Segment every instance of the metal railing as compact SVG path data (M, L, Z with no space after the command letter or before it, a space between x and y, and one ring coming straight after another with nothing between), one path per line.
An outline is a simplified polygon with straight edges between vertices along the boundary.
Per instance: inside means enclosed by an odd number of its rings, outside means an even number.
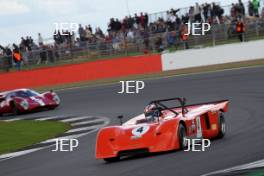
M98 41L95 43L84 42L64 43L60 45L51 45L43 49L36 49L32 51L21 52L24 61L23 63L23 67L28 69L48 65L52 65L75 62L79 62L104 58L109 58L123 56L135 55L145 53L152 53L159 52L162 50L169 50L173 51L186 49L185 44L180 39L179 31L166 31L168 32L156 33L148 33L148 37L139 34L132 39L124 39L115 42L109 41ZM209 32L203 36L190 36L188 40L189 48L200 48L235 42L239 42L238 35L235 29L235 24L231 23L225 24L214 24ZM264 19L259 18L246 21L246 31L243 35L244 41L254 40L264 38ZM0 56L0 71L9 71L14 64L11 56ZM224 6L225 13L230 12L230 6ZM167 12L160 12L162 13L151 14L157 17L161 14L163 15ZM183 8L181 13L187 12L187 8ZM246 14L247 12L247 4L245 4Z
M150 22L154 22L158 20L159 18L163 18L165 21L167 18L167 12L170 11L170 10L166 11L163 11L149 14L149 20ZM216 1L215 4L220 6L224 11L223 16L231 16L231 11L232 5L230 4L226 5L222 5L220 1ZM185 8L180 8L177 14L180 18L183 14L184 15L189 12L190 7L183 7ZM249 15L249 7L248 9L249 2L247 1L242 1L244 5L245 11L245 15ZM260 4L259 13L261 13L261 11L264 7L264 0L260 0ZM234 4L238 2L239 1L234 1ZM177 6L176 9L174 6L174 10L177 10ZM194 6L195 4L191 5ZM207 3L210 4L212 3Z
M24 60L24 68L29 68L47 65L53 65L74 62L79 62L98 59L101 58L109 58L121 56L137 55L148 52L149 53L153 53L165 50L169 50L174 51L186 49L179 36L179 32L175 31L170 32L156 33L150 34L148 38L139 37L129 41L125 40L118 42L98 42L94 44L89 44L84 42L71 46L60 46L56 48L54 47L26 52L21 52ZM238 36L235 30L235 24L219 24L217 25L213 25L211 31L203 36L190 36L187 42L188 42L189 48L201 48L230 43L239 42ZM245 41L255 40L264 38L264 20L257 20L246 23L246 31L243 35ZM7 71L14 63L11 62L12 58L8 57L0 57L0 67L2 71ZM174 40L169 40L171 36Z

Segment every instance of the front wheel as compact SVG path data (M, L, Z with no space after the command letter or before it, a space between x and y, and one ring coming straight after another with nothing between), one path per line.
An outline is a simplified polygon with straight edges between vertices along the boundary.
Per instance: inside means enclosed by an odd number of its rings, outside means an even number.
M58 106L54 107L50 107L47 109L51 110L55 110L57 107Z
M178 136L180 149L184 149L186 148L188 144L187 143L186 130L183 124L179 124L178 132Z
M218 139L219 137L219 139L224 137L226 132L226 127L224 115L221 113L219 116L219 131L217 137Z

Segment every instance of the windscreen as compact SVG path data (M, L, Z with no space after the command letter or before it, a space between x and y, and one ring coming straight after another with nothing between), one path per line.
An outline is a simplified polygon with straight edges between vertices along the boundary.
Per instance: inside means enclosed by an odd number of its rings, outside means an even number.
M28 90L24 91L17 91L15 95L15 96L25 98L36 96L40 95L36 92Z

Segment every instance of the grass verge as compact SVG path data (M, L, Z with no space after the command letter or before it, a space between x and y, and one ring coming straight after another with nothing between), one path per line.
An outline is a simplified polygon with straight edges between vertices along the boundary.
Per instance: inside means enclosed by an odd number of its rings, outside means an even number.
M249 171L245 174L241 176L264 176L264 168L260 168L258 169L254 169L250 171Z
M48 139L50 139L64 133L65 132L70 129L70 125L65 123L53 121L39 121L23 120L19 120L21 121L6 122L0 121L0 154L2 154L16 151Z

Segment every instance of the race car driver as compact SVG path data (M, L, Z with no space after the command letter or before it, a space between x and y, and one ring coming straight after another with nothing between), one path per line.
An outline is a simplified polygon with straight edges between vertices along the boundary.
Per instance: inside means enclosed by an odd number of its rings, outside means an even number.
M145 118L147 122L158 122L160 117L162 116L161 110L154 104L150 104L146 106L144 110L144 112Z

